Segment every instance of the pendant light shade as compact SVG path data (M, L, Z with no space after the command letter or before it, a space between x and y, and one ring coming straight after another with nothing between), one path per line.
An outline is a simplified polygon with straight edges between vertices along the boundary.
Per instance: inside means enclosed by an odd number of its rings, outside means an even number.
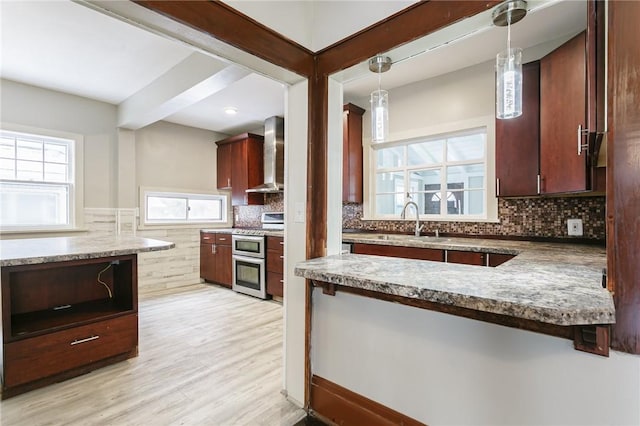
M497 75L496 82L496 117L499 119L506 119L515 118L522 115L522 50L519 48L511 48L502 52L497 55L496 66Z
M507 49L497 54L496 59L496 117L499 119L508 119L515 118L522 115L522 49L518 48L511 48L511 25L521 20L527 13L525 0L510 0L498 6L494 11L492 16L494 24L498 26L507 26Z
M377 143L386 141L388 138L388 91L379 89L371 93L371 97L370 101L371 105L371 120L372 142Z
M378 74L378 90L372 91L370 100L371 106L371 133L372 143L379 143L387 140L389 132L389 123L388 112L389 108L388 99L388 92L381 89L381 74L389 70L391 66L391 58L382 56L377 56L369 60L369 70Z

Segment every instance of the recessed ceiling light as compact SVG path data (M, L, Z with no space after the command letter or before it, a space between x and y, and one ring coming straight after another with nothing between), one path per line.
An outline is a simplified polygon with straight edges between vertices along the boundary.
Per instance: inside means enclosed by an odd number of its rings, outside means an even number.
M229 115L234 115L238 113L238 109L234 107L225 107L224 110L225 113Z

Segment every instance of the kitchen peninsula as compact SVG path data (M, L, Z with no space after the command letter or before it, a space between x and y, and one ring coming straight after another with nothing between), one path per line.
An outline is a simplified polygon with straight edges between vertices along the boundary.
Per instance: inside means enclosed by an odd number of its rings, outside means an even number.
M572 338L574 333L568 328L575 326L611 324L615 322L615 310L611 293L602 287L602 270L606 262L604 248L585 245L478 239L422 237L380 234L345 234L343 240L351 243L441 250L446 260L446 253L472 252L516 256L496 267L478 266L410 259L353 254L331 256L309 260L298 264L295 271L297 275L318 282L329 295L336 289L405 304L486 320L486 315L491 315L490 321L523 328ZM518 323L510 324L510 319L515 319Z
M5 240L0 241L0 262L1 270L3 378L2 399L88 372L100 367L138 355L137 253L171 249L174 243L144 238L115 236L99 237L83 236Z

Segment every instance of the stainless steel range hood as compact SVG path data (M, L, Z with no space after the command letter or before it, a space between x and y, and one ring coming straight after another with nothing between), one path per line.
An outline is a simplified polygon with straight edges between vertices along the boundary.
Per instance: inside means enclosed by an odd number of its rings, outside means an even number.
M246 192L275 193L284 190L284 118L275 116L265 119L263 163L264 161L264 179L263 184L257 186L246 190Z

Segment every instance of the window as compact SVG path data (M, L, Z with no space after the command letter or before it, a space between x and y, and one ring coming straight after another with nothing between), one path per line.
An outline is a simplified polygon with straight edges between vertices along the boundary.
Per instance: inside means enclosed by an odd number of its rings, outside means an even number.
M227 222L227 196L218 194L187 193L179 192L151 191L143 190L144 216L144 224L179 224L215 222Z
M411 200L418 204L420 216L430 219L449 219L472 218L483 219L487 217L486 195L487 145L487 128L481 127L458 132L385 144L376 144L371 146L373 159L372 188L372 210L376 219L397 219L406 201Z
M77 157L77 148L81 141L80 137L71 134L69 138L50 135L0 130L0 219L2 230L14 230L18 231L31 230L66 229L75 227L78 207L76 205L78 188L76 184Z

